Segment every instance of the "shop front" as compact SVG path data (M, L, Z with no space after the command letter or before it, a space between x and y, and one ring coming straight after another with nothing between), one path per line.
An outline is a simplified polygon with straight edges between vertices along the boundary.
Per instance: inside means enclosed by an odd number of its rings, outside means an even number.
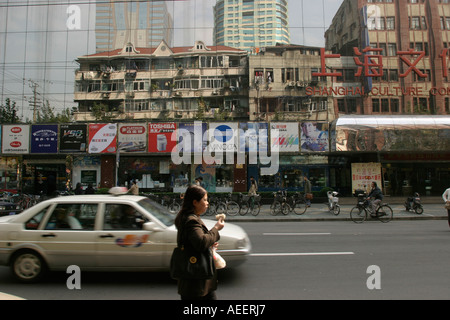
M375 174L355 174L352 164L359 163L378 163L382 183L380 185L385 195L396 196L411 196L415 191L425 196L440 196L447 187L450 180L450 116L438 116L426 115L420 116L412 115L410 116L344 116L333 122L331 127L333 132L332 145L333 157L347 160L346 168L352 170L351 174L352 180L363 175L371 177Z

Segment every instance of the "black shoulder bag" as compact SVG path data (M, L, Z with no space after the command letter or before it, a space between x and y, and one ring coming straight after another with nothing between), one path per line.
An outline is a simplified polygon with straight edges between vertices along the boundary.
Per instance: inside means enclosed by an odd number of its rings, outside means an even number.
M183 227L181 239L181 247L177 246L173 251L170 263L170 276L174 279L178 280L183 279L192 280L209 279L213 278L215 270L211 249L209 248L204 252L199 252L186 247L183 243L183 238L185 231Z

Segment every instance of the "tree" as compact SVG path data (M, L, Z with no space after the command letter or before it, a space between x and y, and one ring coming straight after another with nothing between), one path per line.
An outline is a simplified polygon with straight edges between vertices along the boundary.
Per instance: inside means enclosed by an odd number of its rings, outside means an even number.
M0 123L4 124L21 122L21 118L17 116L18 111L16 106L16 102L12 101L8 98L6 98L5 101L5 105L1 105L0 108Z
M46 102L39 111L37 115L37 118L36 122L39 123L68 123L73 122L73 112L72 112L68 109L67 108L63 109L61 113L57 113L55 114L54 110L55 109L50 106L50 104L48 100Z

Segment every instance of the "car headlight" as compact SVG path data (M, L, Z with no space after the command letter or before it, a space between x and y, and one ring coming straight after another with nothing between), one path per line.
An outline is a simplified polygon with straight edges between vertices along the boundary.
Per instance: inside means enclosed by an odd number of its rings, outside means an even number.
M4 206L0 206L0 210L6 210L6 207Z

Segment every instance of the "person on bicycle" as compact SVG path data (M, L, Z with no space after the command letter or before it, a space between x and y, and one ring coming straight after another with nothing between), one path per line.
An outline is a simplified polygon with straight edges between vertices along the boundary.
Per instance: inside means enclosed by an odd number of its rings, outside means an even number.
M371 200L372 199L371 205L372 211L371 216L376 216L376 211L379 205L383 199L383 195L381 189L378 187L376 182L374 180L371 184L371 190L368 196L367 200Z

